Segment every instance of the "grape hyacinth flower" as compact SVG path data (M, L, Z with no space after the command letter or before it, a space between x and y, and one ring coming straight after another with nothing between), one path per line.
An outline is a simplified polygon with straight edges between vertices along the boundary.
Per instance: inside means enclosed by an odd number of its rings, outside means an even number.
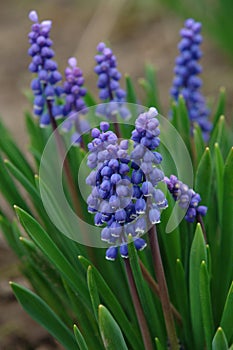
M63 85L63 90L65 94L65 103L63 107L63 115L67 118L63 124L63 131L70 131L74 125L75 131L72 135L72 143L78 145L83 141L80 135L89 129L89 125L88 121L84 117L86 110L86 105L83 98L86 94L86 89L83 87L84 81L82 70L77 66L77 62L76 58L72 57L68 60L69 66L65 70L65 81Z
M171 174L170 178L164 177L164 181L167 185L167 187L169 191L172 195L175 201L177 201L180 207L186 211L185 220L191 223L193 223L194 222L198 215L203 216L205 216L207 212L207 207L205 206L200 206L199 204L201 200L201 196L197 193L192 189L191 189L185 184L178 180L176 176Z
M202 85L202 81L197 75L201 73L202 69L198 62L202 55L200 48L200 45L202 41L201 30L201 24L192 19L187 19L184 24L184 28L180 32L181 40L178 47L180 54L176 59L176 65L174 69L175 76L173 80L173 85L170 91L171 96L177 101L180 94L182 95L185 101L191 123L197 123L202 130L204 139L208 140L209 135L212 125L208 119L210 112L206 104L204 96L201 94L200 89Z
M44 127L50 124L50 120L51 116L57 118L62 116L62 107L55 103L56 97L59 97L62 91L61 87L56 86L57 83L61 81L62 77L58 70L57 63L52 59L54 56L54 52L51 47L53 43L50 37L50 33L52 25L52 22L48 20L39 23L36 11L31 11L29 14L29 18L33 23L31 27L31 30L28 36L30 46L28 53L32 58L29 68L30 72L35 73L36 77L31 81L31 87L34 94L34 114L40 118L40 126Z
M96 226L104 226L101 233L101 239L111 245L106 252L106 258L114 261L118 253L118 246L122 257L128 258L128 234L132 235L136 249L141 251L147 244L140 236L148 230L148 225L159 223L161 210L167 207L167 202L162 191L156 188L157 183L162 181L164 177L163 172L156 166L161 162L162 158L160 154L154 150L159 144L158 134L159 136L159 121L154 117L158 114L155 108L150 108L148 112L140 114L136 121L136 129L133 131L131 140L119 140L115 133L109 130L109 124L106 122L100 122L100 130L96 128L92 130L93 141L88 145L89 152L87 164L93 170L87 178L86 183L92 187L92 191L87 200L89 212L96 214L94 220ZM133 143L133 150L130 154L129 147L130 142Z
M117 69L117 61L115 56L110 48L106 47L105 43L100 42L97 47L98 54L94 57L97 64L94 70L98 76L98 80L97 87L100 89L99 94L99 98L104 102L108 102L105 104L99 105L96 110L97 115L104 116L111 120L118 112L123 119L127 119L130 117L130 113L128 109L123 105L126 100L126 93L120 86L119 82L121 78L121 73Z

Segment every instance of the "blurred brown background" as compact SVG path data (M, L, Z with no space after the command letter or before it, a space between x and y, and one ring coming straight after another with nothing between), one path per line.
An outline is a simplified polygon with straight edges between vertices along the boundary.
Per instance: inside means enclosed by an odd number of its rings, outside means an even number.
M122 73L129 73L135 83L144 75L144 62L151 62L156 68L163 115L169 110L169 89L172 81L174 60L177 54L177 45L179 38L179 30L182 26L184 18L175 15L156 0L47 0L34 1L24 0L1 0L0 5L0 113L5 122L17 139L21 147L26 151L28 142L25 132L23 112L29 107L23 92L29 87L31 76L27 69L30 60L27 55L28 44L27 35L31 24L27 17L30 10L35 9L38 13L40 19L53 19L52 37L56 54L56 59L62 73L69 57L75 55L86 78L86 85L97 96L96 80L93 72L95 48L99 41L107 41L111 46L118 59L119 69ZM5 245L4 241L0 237L0 349L37 349L37 350L58 348L56 344L23 312L14 300L8 285L10 279L22 281L14 256ZM202 66L204 70L202 76L204 83L203 92L211 103L215 105L220 86L225 86L227 90L228 102L228 109L232 108L233 78L233 65L228 57L205 31L205 23L203 23L204 37ZM143 92L137 87L139 98L143 101Z

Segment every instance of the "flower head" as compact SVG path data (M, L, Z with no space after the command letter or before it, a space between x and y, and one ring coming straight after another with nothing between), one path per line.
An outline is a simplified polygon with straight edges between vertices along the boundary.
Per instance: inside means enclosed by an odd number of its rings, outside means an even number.
M30 72L35 73L36 77L31 81L31 87L34 94L34 114L40 117L40 125L43 127L50 124L50 117L47 104L48 100L51 108L50 114L56 118L61 116L62 112L62 108L54 102L56 98L60 96L62 89L55 85L61 81L62 77L58 70L57 63L53 60L54 52L51 47L53 43L50 37L50 33L52 25L52 22L48 20L39 23L38 16L34 10L29 13L29 18L33 23L31 27L31 30L28 36L30 46L28 53L32 58L29 68Z
M94 57L97 64L95 68L95 72L98 76L98 81L97 86L99 89L99 97L102 101L107 102L107 104L103 104L97 107L96 111L98 115L108 117L106 118L111 119L115 114L119 113L123 119L127 119L130 115L129 111L124 105L126 98L126 93L120 86L121 73L117 69L117 62L116 58L111 49L107 47L102 41L97 47L98 54Z
M164 180L167 185L169 191L172 195L175 201L177 201L180 207L186 211L185 219L190 223L194 222L197 217L197 215L205 216L207 212L207 207L205 206L200 206L199 203L201 199L200 195L197 193L192 189L191 189L185 184L178 180L176 176L172 175L171 174L170 178L165 177Z
M123 140L119 140L115 133L109 130L109 124L105 122L100 123L100 130L96 128L92 130L93 141L88 145L89 152L87 163L92 170L85 182L92 187L92 191L87 200L89 212L96 214L94 220L96 226L104 226L100 237L103 241L108 242L111 246L106 252L106 258L110 260L114 260L118 253L118 245L122 257L127 258L128 254L127 242L129 233L133 236L134 244L137 250L142 250L146 245L145 241L139 236L146 232L148 225L159 223L161 210L167 207L167 202L162 191L156 188L157 183L164 178L163 172L156 167L162 159L158 152L154 151L159 142L157 137L159 134L158 128L159 122L155 117L157 113L156 109L150 108L148 112L139 115L136 121L136 128L133 132L131 141ZM131 153L129 147L130 142L135 146ZM146 138L148 141L148 147L143 145ZM137 131L137 141L134 140Z
M63 107L63 115L67 118L63 125L63 130L70 131L73 126L75 130L72 136L72 143L79 145L82 139L81 137L82 133L89 129L89 124L84 116L86 112L86 105L83 98L86 94L86 89L83 87L84 81L82 70L77 66L77 62L76 58L72 57L68 59L68 66L65 70L65 81L63 85L63 90L65 94L65 103Z
M202 80L197 76L201 73L202 69L198 62L202 55L200 48L200 45L202 41L201 30L201 23L197 22L192 19L187 19L184 24L184 28L180 32L181 40L178 47L180 54L176 59L176 65L174 69L175 76L173 80L173 85L170 91L171 96L177 101L180 94L182 95L185 100L190 119L192 123L197 123L201 128L205 139L208 139L208 135L212 127L212 126L208 118L210 112L206 105L205 99L200 91L202 84Z

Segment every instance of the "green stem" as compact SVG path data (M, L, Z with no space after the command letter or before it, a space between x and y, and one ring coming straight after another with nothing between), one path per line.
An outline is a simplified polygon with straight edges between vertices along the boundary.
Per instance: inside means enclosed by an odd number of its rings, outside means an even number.
M145 266L139 258L139 262L142 273L144 278L153 292L159 297L160 297L159 292L159 286L150 274L146 267ZM170 305L173 314L179 324L182 325L182 319L180 314L171 302Z
M140 301L133 275L130 264L129 259L124 259L126 271L128 279L131 294L134 306L142 336L144 345L145 346L145 350L153 350L153 348L150 335L147 324L142 307Z
M164 317L167 333L171 350L179 350L179 346L172 312L169 296L165 275L162 261L156 229L156 225L154 225L148 230L149 239L152 255L155 271L158 283L159 289L159 294L162 306Z

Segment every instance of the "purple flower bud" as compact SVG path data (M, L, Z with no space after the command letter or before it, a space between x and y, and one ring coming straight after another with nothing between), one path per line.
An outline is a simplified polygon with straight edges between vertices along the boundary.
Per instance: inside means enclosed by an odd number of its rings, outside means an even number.
M118 248L114 246L112 246L108 248L106 252L106 259L109 260L114 261L116 259L118 251Z
M127 244L123 244L121 245L120 246L120 254L123 258L127 258L129 257L128 252L128 248Z
M37 12L33 10L34 11L30 11L29 16L28 16L31 21L36 23L37 21L38 23L38 17Z
M136 238L134 241L134 243L136 250L141 251L147 246L147 244L144 239L140 238Z
M156 224L160 222L160 211L158 209L154 208L153 208L149 210L149 219L152 224Z

